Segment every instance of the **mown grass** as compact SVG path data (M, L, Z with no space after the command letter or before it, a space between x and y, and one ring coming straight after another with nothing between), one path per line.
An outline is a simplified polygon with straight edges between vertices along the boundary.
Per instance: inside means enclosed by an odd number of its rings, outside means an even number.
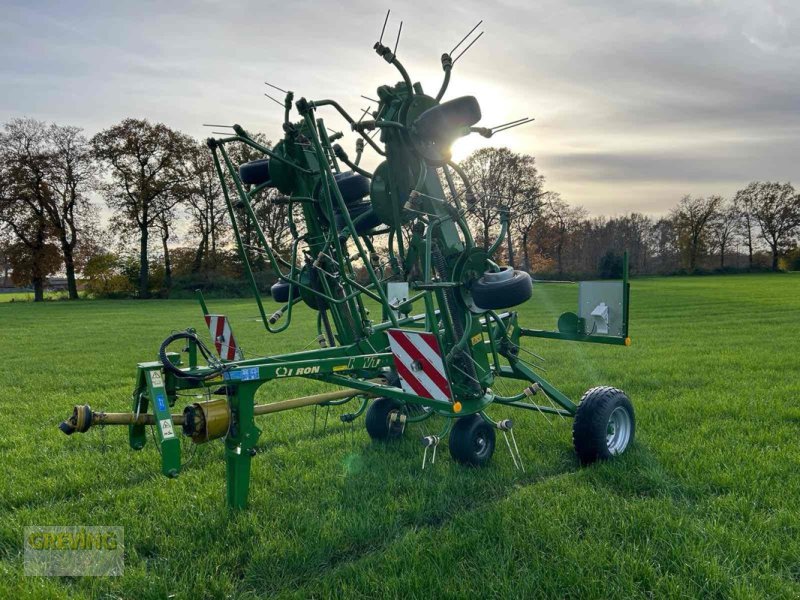
M633 282L632 348L528 340L526 347L546 357L547 377L574 398L593 385L612 384L627 390L637 409L637 444L620 460L580 469L571 449L571 422L494 407L493 417L513 416L526 471L516 471L503 443L487 470L470 470L455 465L442 447L433 468L421 469L420 427L411 428L403 440L388 446L370 443L361 421L343 426L333 409L324 432L322 409L312 436L313 408L261 418L260 454L254 459L249 511L231 515L224 507L224 468L220 443L201 446L180 478L169 481L158 474L158 456L151 443L142 453L128 450L125 428L111 428L66 438L55 428L77 402L112 410L127 410L136 362L152 358L169 330L204 326L195 303L184 301L7 304L0 307L0 329L6 352L0 375L0 445L4 475L0 480L0 597L218 598L404 597L745 598L800 598L800 323L800 274L638 280ZM125 576L118 578L25 578L22 573L22 528L34 524L124 525L127 550ZM310 311L301 311L289 335L268 337L259 328L251 301L212 301L212 310L229 313L244 349L264 354L301 349L314 337ZM541 285L522 312L525 323L551 327L559 310L573 307L574 287ZM282 381L263 388L264 399L307 394L322 388L309 381Z
M31 291L22 291L20 292L4 292L0 293L0 303L31 302L34 300L34 293ZM45 300L66 300L68 296L67 292L63 291L45 291L44 296Z

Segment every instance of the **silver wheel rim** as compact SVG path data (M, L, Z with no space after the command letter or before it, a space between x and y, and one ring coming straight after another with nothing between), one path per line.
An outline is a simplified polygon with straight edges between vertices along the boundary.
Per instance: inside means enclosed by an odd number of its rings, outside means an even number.
M614 409L609 417L606 433L606 441L609 452L613 455L618 455L625 451L630 441L632 426L631 417L627 410L621 405Z
M487 437L484 433L479 433L473 441L474 448L476 457L481 458L487 454L489 449L489 442Z

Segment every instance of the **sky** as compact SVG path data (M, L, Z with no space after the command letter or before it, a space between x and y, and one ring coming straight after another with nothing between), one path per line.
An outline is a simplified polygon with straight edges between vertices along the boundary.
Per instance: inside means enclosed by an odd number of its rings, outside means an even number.
M336 98L352 115L369 104L360 95L374 96L377 86L398 82L396 71L373 52L387 8L392 10L384 41L393 43L402 19L398 57L427 93L435 95L442 77L440 60L481 18L484 35L456 64L446 99L469 94L478 97L484 115L479 125L490 126L527 116L536 121L485 140L475 135L460 140L453 149L456 160L482 145L500 145L535 156L548 188L594 215L617 215L636 210L655 216L667 212L683 195L732 194L752 180L800 181L800 0L712 1L587 0L577 1L527 0L383 3L363 0L332 2L291 0L164 2L0 1L0 121L23 116L83 127L89 136L127 117L148 118L204 139L211 132L202 123L238 124L276 140L281 136L282 109L264 96L266 81L310 99ZM336 131L345 125L334 112L319 112ZM356 137L350 132L341 143L352 154ZM377 164L377 156L364 156L366 166Z

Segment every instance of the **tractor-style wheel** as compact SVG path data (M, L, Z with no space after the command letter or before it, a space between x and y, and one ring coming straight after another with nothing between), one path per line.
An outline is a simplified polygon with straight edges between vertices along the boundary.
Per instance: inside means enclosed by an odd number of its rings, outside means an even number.
M466 417L459 418L451 430L449 441L450 455L459 463L472 466L484 466L490 460L495 448L495 429L478 414L474 414Z
M417 117L413 124L414 131L421 139L442 142L448 142L463 134L463 130L478 122L482 116L479 104L476 98L472 96L465 96L456 98L430 108Z
M387 440L399 437L403 433L404 427L404 419L400 420L399 417L403 417L400 406L396 401L382 396L374 400L367 410L365 419L367 432L373 440Z
M354 203L368 195L370 191L370 180L366 177L358 173L350 172L343 172L345 173L336 174L334 178L344 201L348 204Z
M573 441L576 452L582 464L586 465L599 460L605 460L621 454L627 449L634 440L635 432L635 420L633 407L629 399L621 390L610 387L596 387L587 391L580 401L573 424Z
M270 171L270 163L269 159L259 159L240 165L239 170L240 178L244 184L254 185L259 185L271 180Z
M489 310L509 308L526 302L532 296L532 282L530 276L522 271L514 270L510 267L504 267L498 272L487 272L479 279L472 284L470 290L474 304L479 308Z

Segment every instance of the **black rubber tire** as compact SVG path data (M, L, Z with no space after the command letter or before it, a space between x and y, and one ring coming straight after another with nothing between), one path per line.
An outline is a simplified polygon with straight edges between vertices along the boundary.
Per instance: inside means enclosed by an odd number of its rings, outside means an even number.
M270 291L273 300L279 303L284 303L288 302L291 288L291 284L282 280L280 280L271 286ZM295 290L295 299L298 295L297 290Z
M481 111L477 99L473 96L463 96L443 103L424 111L413 123L414 130L421 139L432 141L450 141L459 135L461 129L472 126L481 119Z
M244 184L257 185L270 181L269 159L259 159L240 165L239 170L239 174L240 178Z
M457 420L450 433L449 444L450 453L453 459L462 464L478 467L486 465L492 457L495 447L495 428L488 423L478 414L474 414Z
M400 412L400 405L395 401L386 397L379 397L372 401L367 410L365 419L366 429L371 439L379 441L383 441L395 438L402 434L390 427L390 419L392 412Z
M370 179L360 174L351 171L333 175L338 187L344 201L348 204L355 202L367 196L370 190Z
M360 235L380 225L381 221L372 209L371 202L360 202L354 204L348 205L348 211L350 216L353 221L366 213L370 213L356 224L356 233ZM346 222L340 211L336 209L335 216L337 230L341 231L347 226Z
M632 404L627 396L621 390L611 387L603 386L590 389L582 397L575 416L573 426L573 443L580 462L584 465L590 464L599 460L606 460L623 453L634 442L635 434L635 417ZM622 450L616 453L612 453L608 446L607 436L609 425L609 420L613 411L620 407L628 412L630 430L628 440Z
M527 301L532 295L532 282L530 276L522 271L514 270L510 279L499 281L487 281L486 275L473 283L470 289L473 301L480 309L493 310L514 307Z

